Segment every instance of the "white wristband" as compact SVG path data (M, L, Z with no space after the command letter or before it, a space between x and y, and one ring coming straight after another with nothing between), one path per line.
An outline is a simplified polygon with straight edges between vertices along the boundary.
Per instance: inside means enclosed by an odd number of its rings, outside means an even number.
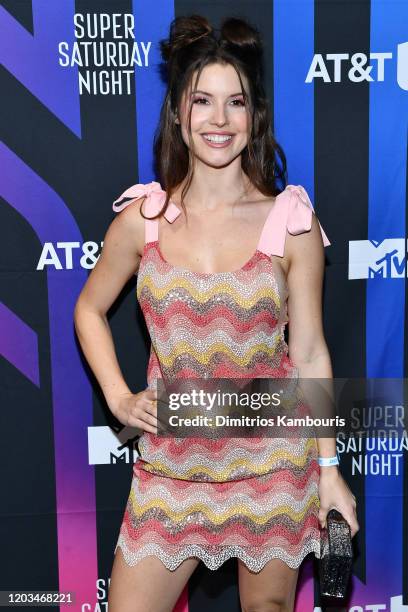
M336 456L332 457L320 457L319 455L318 460L319 466L326 466L339 465L339 459L337 453Z

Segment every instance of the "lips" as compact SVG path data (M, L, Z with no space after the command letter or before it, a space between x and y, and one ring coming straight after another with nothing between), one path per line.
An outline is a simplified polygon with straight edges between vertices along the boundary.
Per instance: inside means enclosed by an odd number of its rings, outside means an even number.
M233 133L227 132L207 132L209 133L204 133L201 135L219 136L233 136Z
M206 134L201 134L204 141L207 145L213 148L222 148L226 147L232 142L234 135L232 134L224 133L226 134L216 133L204 133ZM228 138L217 141L206 138L207 134L209 136L228 136Z

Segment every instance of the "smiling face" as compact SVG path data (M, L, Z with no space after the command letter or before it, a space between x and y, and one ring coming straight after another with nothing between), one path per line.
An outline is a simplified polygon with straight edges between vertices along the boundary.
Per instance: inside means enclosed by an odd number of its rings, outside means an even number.
M241 92L240 81L233 65L212 64L206 66L202 71L196 87L192 92L189 87L182 97L181 106L177 122L181 124L182 137L186 145L190 148L188 129L188 122L189 104L192 103L191 118L191 134L195 156L203 162L214 167L221 167L229 164L240 154L246 146L248 141L247 133L250 116L245 100ZM248 84L245 76L241 75L244 87L248 95ZM194 73L192 81L194 87L196 75Z

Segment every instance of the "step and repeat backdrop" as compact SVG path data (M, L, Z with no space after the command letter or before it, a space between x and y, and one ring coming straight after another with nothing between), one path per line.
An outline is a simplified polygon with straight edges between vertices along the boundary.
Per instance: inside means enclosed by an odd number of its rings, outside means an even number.
M229 0L224 2L183 0L124 1L60 0L3 0L0 9L0 51L1 59L0 232L1 418L0 591L75 591L76 604L53 606L53 610L106 611L113 553L130 486L133 462L137 459L137 437L113 418L81 353L73 325L73 309L79 293L102 250L104 234L113 218L112 203L130 184L157 180L153 173L152 142L165 87L161 77L158 41L165 36L174 16L198 13L207 16L217 28L225 16L247 17L261 32L265 45L265 83L273 114L274 132L288 159L288 183L305 185L332 246L325 250L324 325L336 378L406 378L408 369L406 295L407 253L408 4L400 1ZM357 497L360 530L354 540L355 556L350 592L342 608L355 612L408 610L408 507L407 446L374 448L369 454L338 441L342 472ZM109 315L119 362L133 392L145 388L149 338L135 297L135 277L123 290ZM239 610L236 558L212 573L201 563L177 602L177 612ZM319 595L316 560L309 556L301 566L296 599L296 611L325 609Z

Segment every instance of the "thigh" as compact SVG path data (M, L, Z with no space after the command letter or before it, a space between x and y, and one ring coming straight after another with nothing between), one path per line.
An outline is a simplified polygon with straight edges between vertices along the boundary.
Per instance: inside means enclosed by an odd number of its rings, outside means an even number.
M108 598L108 604L109 612L171 612L188 580L200 561L195 558L190 558L181 563L177 569L173 571L167 569L157 557L151 556L146 557L133 566L127 564L124 559L122 551L119 547L116 552L111 575Z
M279 559L273 559L268 562L260 572L256 573L250 571L240 559L238 559L238 573L239 595L243 612L263 610L273 611L278 610L289 612L293 611L299 568L293 569Z

